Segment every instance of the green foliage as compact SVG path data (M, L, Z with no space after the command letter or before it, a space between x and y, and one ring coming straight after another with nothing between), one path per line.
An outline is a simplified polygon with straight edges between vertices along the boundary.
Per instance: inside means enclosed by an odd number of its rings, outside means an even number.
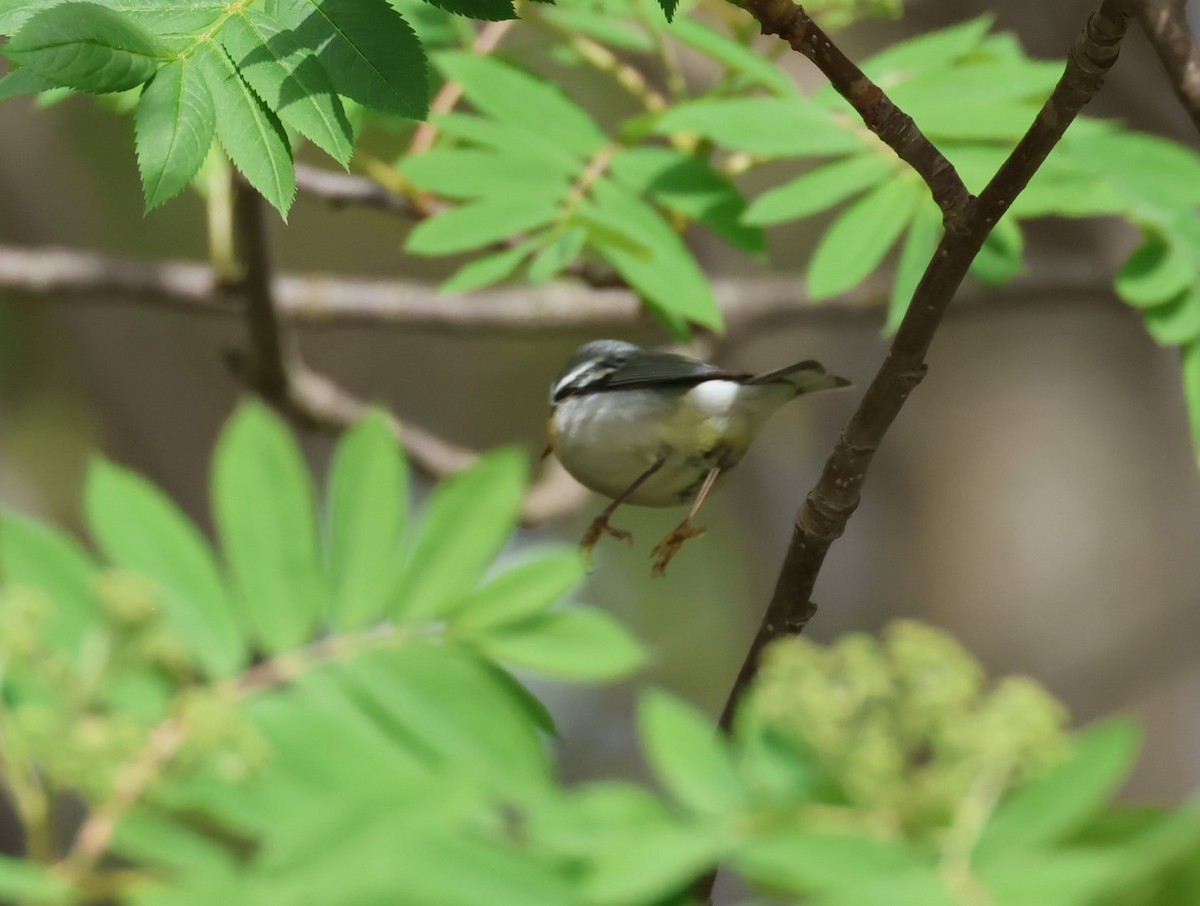
M983 891L996 903L1165 906L1196 884L1190 867L1200 853L1200 812L1121 811L1108 805L1131 763L1137 738L1125 724L1101 725L1073 741L1062 731L1063 709L1032 681L1011 677L989 687L979 665L943 633L912 623L897 623L879 640L855 634L828 648L797 639L775 645L727 740L704 715L665 691L647 692L639 708L638 732L663 796L626 782L600 781L569 790L557 782L544 736L554 725L542 705L500 665L509 664L559 679L615 680L636 670L645 655L622 628L594 608L557 606L585 577L585 562L572 548L534 548L496 570L492 564L514 525L524 479L520 457L500 450L437 489L413 532L406 532L407 474L390 420L374 413L341 440L334 454L322 520L299 451L280 422L260 405L240 409L221 438L213 468L214 506L223 558L152 484L102 460L88 474L84 512L103 559L98 561L49 527L6 512L0 531L1 720L6 788L31 840L28 860L0 860L0 895L17 902L224 903L304 902L633 906L681 902L697 879L722 864L775 902L969 904ZM68 850L56 850L53 801L70 790L94 812Z

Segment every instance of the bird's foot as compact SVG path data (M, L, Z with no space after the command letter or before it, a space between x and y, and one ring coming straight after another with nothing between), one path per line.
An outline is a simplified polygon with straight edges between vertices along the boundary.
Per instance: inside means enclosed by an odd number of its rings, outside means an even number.
M602 514L594 519L582 539L580 544L581 548L586 554L590 555L603 536L608 535L622 541L633 544L633 535L629 532L615 527L610 524L608 514Z
M654 561L652 568L652 575L656 577L664 575L668 565L686 541L692 538L700 537L705 533L705 529L694 527L689 519L686 519L672 531L654 548L652 554Z

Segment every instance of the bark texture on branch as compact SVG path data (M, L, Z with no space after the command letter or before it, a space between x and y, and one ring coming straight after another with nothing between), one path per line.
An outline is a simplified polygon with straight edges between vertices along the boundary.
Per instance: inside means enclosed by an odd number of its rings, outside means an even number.
M926 370L925 357L943 315L988 234L1047 157L1081 109L1101 87L1105 75L1116 60L1129 17L1128 0L1103 0L1070 50L1064 73L1028 131L977 199L973 199L946 221L946 231L914 294L912 301L887 355L827 461L817 485L803 503L771 601L720 718L722 729L730 729L738 700L756 672L761 653L768 643L782 635L801 632L815 610L811 594L830 544L840 536L858 504L867 471L883 437ZM791 0L762 0L779 11ZM802 29L808 18L801 12L793 17Z
M1200 131L1200 47L1186 17L1187 0L1136 0L1135 11L1141 27L1149 39L1170 80L1173 89L1197 130Z

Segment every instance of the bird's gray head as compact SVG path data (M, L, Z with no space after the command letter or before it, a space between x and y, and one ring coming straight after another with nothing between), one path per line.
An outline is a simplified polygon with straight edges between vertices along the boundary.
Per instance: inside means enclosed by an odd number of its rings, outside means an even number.
M609 339L602 339L588 342L577 348L569 358L551 390L551 402L557 402L566 397L583 392L589 387L603 380L633 356L641 352L640 347L628 342Z

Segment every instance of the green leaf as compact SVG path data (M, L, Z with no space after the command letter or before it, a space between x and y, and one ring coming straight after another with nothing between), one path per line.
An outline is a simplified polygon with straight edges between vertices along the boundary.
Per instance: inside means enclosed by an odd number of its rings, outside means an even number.
M533 242L524 242L518 246L475 259L462 267L438 287L438 293L464 293L497 283L510 276L530 253Z
M717 728L715 723L678 698L660 690L651 690L642 697L638 714L639 735L651 766L665 788L683 805L698 812L725 816L744 807L745 797L728 744Z
M285 217L295 195L295 177L290 145L281 123L240 76L235 65L224 50L207 41L200 46L194 57L212 94L217 114L217 134L227 155L255 189Z
M1109 721L1091 729L1080 738L1077 750L1071 759L1051 770L1047 775L1015 793L998 808L982 834L976 850L977 858L982 862L1012 853L1044 847L1072 833L1104 806L1129 771L1138 747L1138 734L1131 722Z
M0 35L12 36L16 34L26 22L42 10L63 2L63 0L0 0Z
M589 902L602 906L621 906L684 902L670 897L714 867L724 847L719 837L699 826L661 820L651 824L640 823L623 826L620 834L612 835L591 854L589 870L582 882Z
M861 898L847 896L838 903L887 903L912 902L906 895L902 900L898 892L911 885L923 892L925 898L914 901L934 906L956 903L941 884L934 863L905 842L809 831L783 831L761 834L746 840L738 848L732 859L734 869L752 881L775 888L798 892L861 893Z
M1088 906L1124 875L1127 865L1112 852L1043 853L1032 852L1016 855L1002 861L981 866L977 877L996 906L1025 906L1034 902L1042 906Z
M1159 305L1176 297L1198 281L1196 266L1178 247L1168 242L1159 233L1148 233L1141 245L1125 263L1116 278L1114 287L1117 294L1126 303L1141 308Z
M926 269L930 263L943 234L942 219L937 210L927 205L920 205L911 223L900 255L883 332L886 337L895 333L908 309L912 298Z
M244 79L282 122L302 134L345 167L352 155L354 131L328 73L311 50L295 43L273 18L252 7L229 18L220 30L220 40Z
M742 219L748 223L765 225L798 219L823 211L889 178L896 178L897 173L894 163L883 156L872 151L847 157L836 162L819 167L784 185L767 191L752 203Z
M1147 331L1156 342L1164 346L1176 346L1200 337L1200 282L1191 288L1185 290L1172 300L1145 310L1144 318Z
M52 83L26 68L12 70L0 80L0 103L22 96L37 94L55 87Z
M443 134L484 146L512 152L517 156L537 161L546 168L562 174L571 179L577 177L582 169L580 160L568 151L554 144L544 141L542 137L510 123L461 113L450 113L432 116L431 120Z
M238 590L243 613L261 648L273 654L298 646L309 639L323 610L326 595L320 565L311 478L295 442L282 421L259 403L244 403L224 430L215 452L212 481L214 513L225 556Z
M546 168L541 160L507 149L438 149L405 158L399 167L401 173L420 188L447 198L473 199L501 194L509 196L525 193L566 197L570 189L570 176L559 170Z
M209 545L196 527L160 489L136 474L99 459L90 467L85 488L85 514L89 530L106 557L115 565L151 578L163 591L162 606L168 622L182 644L191 649L208 675L221 679L235 674L246 663L246 653L237 619Z
M148 212L185 189L201 166L212 144L216 122L216 111L213 98L200 67L193 59L181 58L162 66L141 96L135 116L137 156Z
M278 21L290 34L290 47L316 49L317 58L331 79L336 92L377 110L413 119L423 119L428 111L427 63L419 41L401 14L384 0L279 0Z
M402 621L419 621L450 613L476 585L507 542L517 523L526 479L526 460L520 452L508 449L487 454L469 469L450 478L438 487L427 506L406 567L393 596L394 611Z
M797 86L782 69L773 62L740 42L716 31L691 18L682 18L671 25L670 37L688 45L722 64L730 71L744 76L750 81L783 96L794 96L798 94Z
M32 903L65 903L73 898L73 890L66 881L50 872L47 866L5 855L0 855L0 896L11 902Z
M1001 220L987 237L979 253L971 264L971 273L982 282L989 285L1001 285L1013 279L1023 268L1023 236L1015 218L1008 217Z
M400 540L408 505L407 473L403 451L396 439L390 419L380 411L368 416L342 438L335 452L329 478L328 501L328 566L334 625L340 629L358 628L383 617L400 560Z
M757 154L777 156L816 156L850 154L863 151L869 137L863 127L849 127L841 120L806 99L744 98L693 101L672 108L658 122L654 130L657 134L696 133L727 148Z
M660 6L663 10L666 18L668 22L672 22L679 0L658 0Z
M530 262L527 273L529 281L532 285L541 285L554 279L566 268L572 264L582 251L588 241L588 231L582 227L574 227L559 234L541 249Z
M765 252L765 239L761 231L743 224L746 201L734 185L699 157L666 148L645 146L626 150L614 156L610 164L610 172L637 192L647 194L664 207L701 222L734 246L751 253Z
M587 112L568 97L552 81L533 75L493 57L466 53L441 53L436 58L437 65L447 78L461 85L466 97L477 110L512 127L538 137L540 141L565 149L581 158L591 158L608 143L608 138Z
M815 300L827 298L852 288L877 268L911 220L919 206L927 200L927 193L922 185L907 179L896 179L884 183L861 197L841 214L819 240L808 268L809 295Z
M96 566L85 552L73 539L49 526L9 511L0 511L0 578L6 586L24 585L39 589L50 597L55 606L54 618L47 632L47 643L74 653L96 619L97 609L95 590Z
M405 248L412 253L424 255L448 255L474 250L520 234L525 231L555 221L559 215L560 199L554 195L513 193L493 196L450 209L418 224L409 235Z
M3 53L16 62L55 84L93 93L117 92L137 87L150 79L168 52L159 40L130 17L96 3L72 2L52 7L34 15L3 48Z
M707 279L680 238L658 212L610 180L600 178L592 187L592 203L582 202L577 212L589 228L598 253L610 261L647 303L653 313L676 335L686 335L688 320L719 331L724 321ZM612 242L610 233L626 238L622 243ZM595 231L597 225L609 233ZM641 254L633 249L644 249L647 254Z
M488 628L470 634L469 641L490 657L553 678L574 681L602 681L620 679L637 671L645 661L644 650L616 621L601 611L588 608L538 615L521 621Z
M993 21L992 16L982 16L963 23L915 37L896 44L870 58L861 65L864 73L887 89L918 72L933 71L950 67L962 57L974 50L984 38Z
M511 568L471 593L455 616L454 626L469 633L524 620L542 613L581 585L587 574L587 562L575 547L565 548L542 548L537 551L536 559Z
M1196 453L1198 466L1200 463L1200 340L1194 340L1181 348L1183 387L1191 429L1193 448Z
M563 28L595 39L612 47L632 51L654 51L654 42L639 23L620 18L612 12L554 6L539 10L540 17Z
M517 18L513 5L512 0L428 0L432 5L458 15L485 21L497 21Z
M1200 204L1200 155L1183 145L1142 133L1114 131L1092 137L1086 145L1086 162L1096 170L1132 205L1134 213L1153 213L1160 209L1172 211L1189 210Z

